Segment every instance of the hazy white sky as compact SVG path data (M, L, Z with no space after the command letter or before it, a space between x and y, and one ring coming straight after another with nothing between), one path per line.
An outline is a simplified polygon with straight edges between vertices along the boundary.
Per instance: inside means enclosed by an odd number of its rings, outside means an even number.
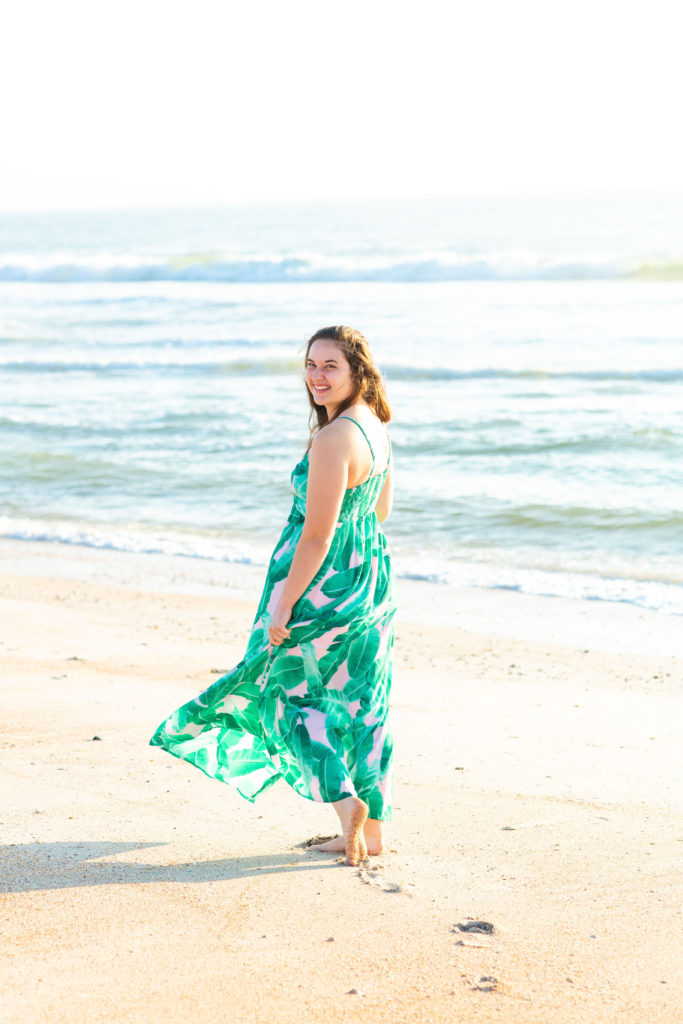
M187 2L130 0L16 0L0 29L0 210L391 196L513 194L675 190L683 188L683 146L680 127L683 74L674 2L511 0L457 2L361 0L232 0Z

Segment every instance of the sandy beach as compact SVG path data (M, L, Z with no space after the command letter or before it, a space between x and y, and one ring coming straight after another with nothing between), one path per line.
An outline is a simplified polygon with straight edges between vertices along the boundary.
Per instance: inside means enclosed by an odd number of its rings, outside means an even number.
M269 1021L464 1022L673 1022L682 1020L680 711L683 685L683 620L618 604L535 597L501 591L459 590L400 580L393 705L396 740L395 810L385 854L357 870L299 845L313 836L334 833L332 810L300 798L281 781L252 806L232 790L147 744L160 719L242 658L263 570L178 558L132 555L51 544L1 541L0 672L3 702L1 848L2 1020L12 1024Z

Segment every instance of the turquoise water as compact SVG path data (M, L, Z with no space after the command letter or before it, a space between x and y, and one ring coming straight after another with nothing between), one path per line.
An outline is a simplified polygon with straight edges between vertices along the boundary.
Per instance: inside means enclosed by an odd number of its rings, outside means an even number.
M308 334L328 323L349 322L368 335L385 375L395 417L392 429L397 471L396 509L386 528L399 572L436 581L619 601L683 614L683 280L679 280L683 215L673 203L609 203L388 204L6 217L0 226L0 533L5 536L264 563L290 505L288 477L306 442L307 403L301 379L301 348Z

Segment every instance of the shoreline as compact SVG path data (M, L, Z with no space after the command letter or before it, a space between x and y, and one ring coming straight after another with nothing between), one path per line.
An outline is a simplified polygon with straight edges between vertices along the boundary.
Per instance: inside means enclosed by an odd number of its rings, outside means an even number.
M637 654L683 657L683 617L648 609L625 602L591 600L530 594L501 588L468 587L397 577L398 620L448 627L505 638ZM232 597L246 601L257 602L265 578L266 566L190 558L179 555L138 553L48 541L30 541L0 538L0 564L5 575L29 576L44 575L58 578L107 583L156 592ZM250 624L245 622L245 636Z
M475 557L464 560L436 560L434 553L421 557L408 550L394 557L394 572L396 580L428 584L442 589L477 592L511 592L536 597L552 597L564 600L625 605L683 619L683 587L677 574L655 573L648 575L634 564L607 572L596 567L580 569L566 567L526 568L513 562L481 560ZM151 568L195 562L208 567L204 574L201 568L180 570L180 574L196 580L213 573L212 567L216 567L216 580L229 582L241 571L246 578L266 569L278 534L275 528L266 542L263 537L255 547L243 539L233 540L227 547L201 544L199 535L184 549L183 545L165 549L158 546L169 541L149 536L145 542L139 534L140 546L115 537L106 538L106 531L84 540L81 535L65 538L58 530L56 535L10 532L0 536L0 545L7 543L9 553L21 551L17 545L28 545L27 550L48 551L51 547L63 553L65 562L79 557L68 553L83 549L121 557L121 561L138 557L151 560L147 564ZM390 532L386 534L391 551L402 551L402 537L393 537ZM23 566L31 560L17 556ZM282 522L287 511L283 508Z
M393 701L396 753L394 814L384 855L358 870L296 845L334 829L331 809L301 799L281 781L251 805L230 788L146 744L160 719L242 658L264 571L253 567L201 563L2 540L0 686L8 714L1 752L8 793L2 815L3 993L8 1024L185 1022L189 1011L209 1024L231 1021L342 1021L352 1012L372 1023L502 1019L511 1024L632 1024L643 1019L675 1024L683 997L675 936L681 932L680 832L683 796L676 784L683 675L680 623L640 609L503 592L437 591L428 584L400 580ZM469 934L456 927L472 918L493 923L492 934Z

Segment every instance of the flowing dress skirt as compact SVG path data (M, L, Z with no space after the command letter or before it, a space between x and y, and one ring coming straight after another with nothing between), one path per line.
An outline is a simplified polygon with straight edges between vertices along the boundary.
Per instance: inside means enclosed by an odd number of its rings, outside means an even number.
M282 777L303 797L329 803L355 794L369 805L369 817L386 820L391 817L392 740L389 717L392 664L394 602L390 554L374 510L387 470L345 493L333 543L318 573L292 610L291 635L280 647L269 645L268 627L290 567L304 521L308 456L293 471L294 502L289 519L273 553L245 656L233 669L169 716L158 728L149 742L197 766L209 776L233 785L249 801Z

